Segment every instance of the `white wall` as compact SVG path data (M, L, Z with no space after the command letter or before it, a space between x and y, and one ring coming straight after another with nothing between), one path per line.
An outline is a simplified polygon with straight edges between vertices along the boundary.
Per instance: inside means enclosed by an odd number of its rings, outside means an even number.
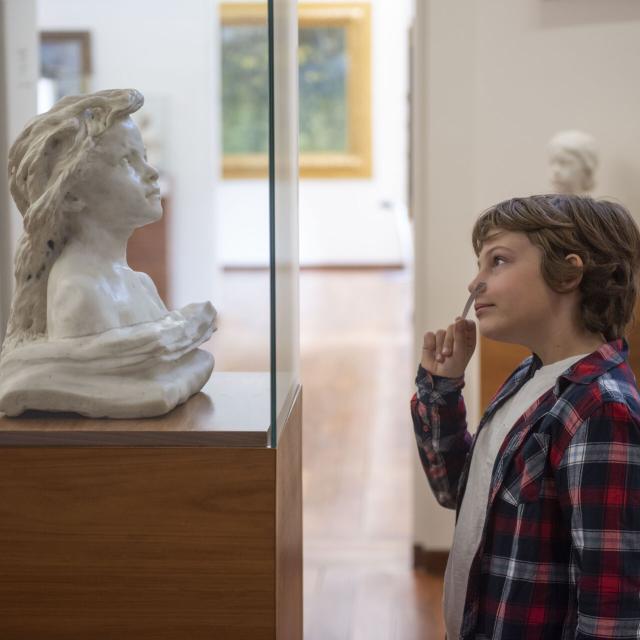
M407 166L406 158L407 150L408 31L412 13L413 0L372 0L372 97L373 175L371 179L328 180L302 179L300 183L300 257L302 265L333 264L396 264L405 260L402 238L402 225L406 214ZM223 182L220 190L222 237L226 243L221 252L224 264L266 264L268 257L267 232L268 228L267 185L262 181L228 180Z
M601 150L597 195L619 198L640 221L640 91L637 75L640 62L640 5L634 0L519 0L483 0L481 7L475 0L462 0L454 5L440 0L418 0L419 27L424 41L417 65L423 100L415 144L419 148L416 233L416 354L423 331L444 326L459 312L466 296L465 285L476 273L470 239L472 224L482 209L506 197L549 191L546 142L558 129L581 128L596 136ZM453 514L437 506L429 494L424 476L416 465L415 500L415 540L428 549L449 548L453 529ZM469 425L474 431L480 417L478 413L478 358L471 363L465 397L470 407Z
M466 286L473 268L474 258L470 245L471 221L475 211L474 116L474 31L473 0L451 3L435 0L428 2L420 0L417 5L416 18L415 87L413 184L414 188L415 271L414 286L416 339L414 351L419 362L423 332L445 327L460 313L466 299ZM414 540L427 549L447 548L450 544L454 521L454 513L439 506L432 495L416 454L414 458ZM474 357L467 370L465 395L468 405L468 421L471 426L477 421L478 363Z
M38 0L38 26L40 30L75 29L91 31L93 50L93 90L133 87L164 107L166 114L166 168L173 183L170 224L170 283L172 304L177 307L195 300L215 299L218 277L216 248L217 216L215 205L215 190L219 167L218 87L217 2L205 0L111 0L107 3L96 0Z
M7 181L7 159L8 147L17 136L25 124L36 112L36 91L38 72L37 42L35 26L36 22L36 11L35 0L0 0L0 12L2 16L0 23L0 110L0 343L3 339L14 284L13 271L13 257L22 226L20 215L9 195Z
M637 77L640 64L640 5L633 0L580 0L508 2L504 0L487 0L477 18L478 38L476 51L478 70L476 85L478 126L477 131L478 204L483 207L516 193L526 194L550 189L546 168L546 142L556 131L567 128L581 128L594 135L601 149L601 166L597 176L596 195L620 198L640 219L640 84Z

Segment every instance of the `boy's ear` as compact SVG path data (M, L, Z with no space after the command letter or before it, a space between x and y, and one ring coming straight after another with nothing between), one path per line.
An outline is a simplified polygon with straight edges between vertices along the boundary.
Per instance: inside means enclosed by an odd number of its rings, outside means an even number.
M563 287L563 292L568 293L577 288L582 280L583 275L582 271L584 266L584 264L580 256L576 254L570 254L565 256L565 260L569 262L573 266L579 269L580 271L576 276L565 281Z

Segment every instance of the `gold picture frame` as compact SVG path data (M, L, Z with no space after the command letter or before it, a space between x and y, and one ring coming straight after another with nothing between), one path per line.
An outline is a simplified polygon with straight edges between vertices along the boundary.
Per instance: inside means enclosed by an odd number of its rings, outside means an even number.
M305 178L369 178L372 172L371 89L371 6L365 2L344 3L302 3L298 5L299 28L343 28L345 33L346 55L348 60L345 91L347 122L347 152L300 153L300 177ZM229 179L266 177L268 170L268 158L266 154L225 154L223 158L223 177ZM221 3L220 16L222 26L231 25L267 25L267 8L265 3Z

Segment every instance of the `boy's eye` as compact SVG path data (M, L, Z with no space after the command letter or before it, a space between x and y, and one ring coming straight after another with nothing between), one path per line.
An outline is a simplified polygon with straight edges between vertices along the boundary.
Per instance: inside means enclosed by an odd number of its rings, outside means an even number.
M501 256L496 255L496 256L493 257L493 264L496 265L498 264L498 261L506 262L506 260Z

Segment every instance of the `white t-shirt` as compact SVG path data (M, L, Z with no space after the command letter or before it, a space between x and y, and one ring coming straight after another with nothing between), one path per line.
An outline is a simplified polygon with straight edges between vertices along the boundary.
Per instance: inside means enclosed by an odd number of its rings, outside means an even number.
M486 516L492 470L499 450L505 438L520 416L541 396L554 386L558 377L573 364L589 354L581 354L542 367L535 372L534 376L500 407L478 435L472 457L465 493L456 525L451 549L445 573L444 596L444 615L448 640L459 639L471 564L477 551Z

